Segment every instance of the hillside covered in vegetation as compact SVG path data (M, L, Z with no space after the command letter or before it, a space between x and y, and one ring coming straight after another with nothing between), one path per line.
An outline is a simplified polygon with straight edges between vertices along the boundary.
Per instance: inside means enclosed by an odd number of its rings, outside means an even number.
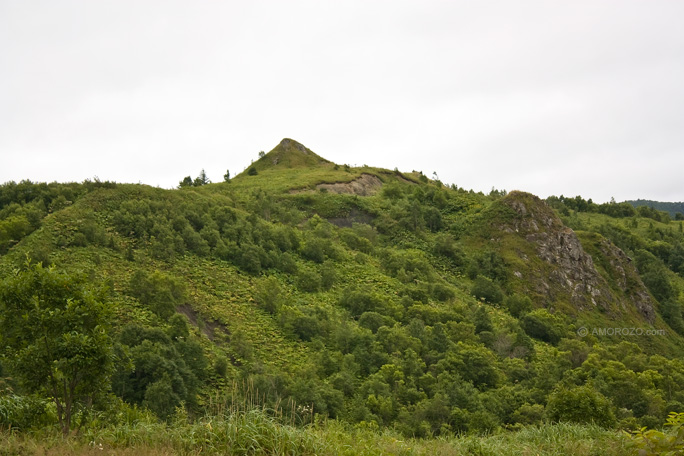
M552 197L544 201L529 193L494 191L486 195L429 179L422 173L335 164L287 138L240 174L217 184L187 176L175 190L109 182L57 183L9 182L0 186L0 428L33 431L59 425L65 433L76 429L107 442L101 431L140 424L208 427L222 419L258 410L261 418L297 432L302 426L376 434L389 454L401 446L386 439L451 438L456 435L547 430L560 423L590 427L606 453L625 444L619 429L660 428L672 412L684 412L684 235L681 221L655 209L623 203L596 204L582 198ZM294 440L316 438L297 433Z

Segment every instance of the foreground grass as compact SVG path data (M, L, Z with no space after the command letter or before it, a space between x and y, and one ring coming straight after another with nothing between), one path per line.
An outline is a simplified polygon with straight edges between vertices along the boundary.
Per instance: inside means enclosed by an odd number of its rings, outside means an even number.
M65 438L55 431L45 431L29 434L5 431L0 433L0 456L19 455L173 455L227 454L232 455L432 455L438 456L465 455L495 456L518 455L630 455L627 439L615 431L608 431L598 427L561 424L524 428L515 432L507 432L486 436L467 436L418 440L402 438L395 432L354 428L335 422L302 428L279 424L264 414L257 411L234 414L225 419L206 419L193 423L162 424L158 423L138 423L85 431L80 434Z

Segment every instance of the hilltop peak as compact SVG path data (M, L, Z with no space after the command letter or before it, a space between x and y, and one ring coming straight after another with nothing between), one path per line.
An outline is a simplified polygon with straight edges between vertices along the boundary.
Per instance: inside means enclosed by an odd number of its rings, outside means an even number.
M295 140L288 138L283 138L276 148L281 147L279 148L287 149L294 148L306 155L313 153L310 149Z
M328 160L321 157L302 144L290 138L284 138L277 146L254 163L254 167L259 171L276 167L279 168L292 168L313 167L333 163Z

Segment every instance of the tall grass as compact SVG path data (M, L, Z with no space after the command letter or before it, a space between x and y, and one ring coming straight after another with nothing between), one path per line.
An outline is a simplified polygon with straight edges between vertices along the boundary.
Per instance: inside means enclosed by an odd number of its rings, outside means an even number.
M179 407L170 422L161 422L145 410L125 406L116 424L86 426L80 433L64 438L57 428L44 428L38 431L0 430L0 455L84 455L89 454L156 455L335 455L352 456L408 455L443 456L468 455L486 456L541 455L555 456L566 455L619 456L630 454L627 436L595 426L561 424L526 427L514 432L502 432L485 436L455 436L432 439L407 439L391 429L380 430L375 427L351 425L336 421L315 421L313 410L309 407L272 398L267 400L268 394L262 393L250 382L243 382L216 393L207 399L204 405L205 415L191 419L183 407Z
M431 439L405 439L391 430L380 431L350 426L334 421L298 427L280 423L260 409L235 412L227 417L205 417L192 423L183 420L181 415L172 423L140 422L87 430L80 434L64 438L57 431L29 434L13 432L0 433L0 456L37 454L56 455L116 454L129 455L310 455L360 455L365 456L398 455L452 456L461 455L494 456L532 455L549 456L573 455L618 456L633 454L628 447L628 438L614 431L609 431L599 427L562 424L523 428L515 432L507 432L486 436L467 436Z

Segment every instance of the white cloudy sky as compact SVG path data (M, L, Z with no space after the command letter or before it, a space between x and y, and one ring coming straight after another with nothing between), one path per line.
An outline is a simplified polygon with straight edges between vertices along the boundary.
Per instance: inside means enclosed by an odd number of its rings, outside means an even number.
M259 152L271 150L284 136L295 139L334 162L436 172L442 181L487 192L492 188L526 190L544 197L551 194L580 195L597 200L642 198L684 201L684 1L541 1L395 0L227 1L66 1L0 0L0 180L75 181L92 178L174 187L185 174L196 176L203 167L212 180L221 180L226 169L241 172Z

